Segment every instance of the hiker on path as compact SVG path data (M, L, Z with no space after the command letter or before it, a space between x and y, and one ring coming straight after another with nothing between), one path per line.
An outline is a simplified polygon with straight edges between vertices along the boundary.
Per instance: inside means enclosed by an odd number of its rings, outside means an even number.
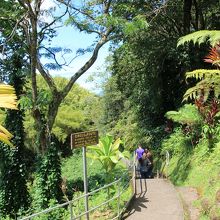
M138 170L140 167L140 165L144 151L144 150L141 145L140 143L138 146L138 147L135 152L136 153L136 157L137 163L136 164Z
M149 161L150 161L148 172L147 174L148 178L152 178L153 176L153 171L152 173L153 169L153 158L152 153L148 150L147 154L146 155Z
M140 167L141 178L149 178L149 169L151 165L151 163L147 156L148 155L144 152L141 160Z

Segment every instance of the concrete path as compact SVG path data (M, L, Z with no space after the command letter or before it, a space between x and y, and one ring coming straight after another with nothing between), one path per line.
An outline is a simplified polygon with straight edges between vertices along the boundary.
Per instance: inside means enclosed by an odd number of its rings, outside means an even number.
M136 197L129 206L127 211L122 219L133 220L184 220L184 215L183 208L178 197L178 195L173 185L169 182L163 179L136 179L136 187L137 193Z

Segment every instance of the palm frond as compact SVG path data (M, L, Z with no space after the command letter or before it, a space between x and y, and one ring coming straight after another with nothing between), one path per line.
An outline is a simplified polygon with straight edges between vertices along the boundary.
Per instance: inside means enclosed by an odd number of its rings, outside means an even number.
M2 141L4 143L9 144L7 145L12 146L11 142L9 141L13 136L9 131L2 126L0 124L0 141Z
M11 109L17 109L17 101L16 103L17 98L15 94L15 91L13 87L9 85L1 84L0 85L0 107ZM9 145L9 146L13 146L10 141L10 139L14 136L2 126L0 124L0 141L1 141Z
M17 101L16 103L17 98L15 94L15 91L13 87L9 85L1 84L0 85L0 107L11 109L17 109Z
M200 45L202 43L206 42L208 39L208 41L212 46L213 47L220 42L220 31L216 30L200 30L182 37L178 40L177 47L184 44L190 42L191 40L194 44L198 43Z

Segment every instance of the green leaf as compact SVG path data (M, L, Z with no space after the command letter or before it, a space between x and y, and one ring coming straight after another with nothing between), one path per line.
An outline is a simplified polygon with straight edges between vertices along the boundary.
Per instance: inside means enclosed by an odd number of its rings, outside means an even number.
M116 164L119 162L119 161L116 156L110 156L111 161Z

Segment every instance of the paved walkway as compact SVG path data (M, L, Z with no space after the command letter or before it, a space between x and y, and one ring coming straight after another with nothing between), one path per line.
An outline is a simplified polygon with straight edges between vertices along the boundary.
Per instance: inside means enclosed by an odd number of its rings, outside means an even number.
M128 212L124 215L123 219L132 220L184 220L183 208L178 197L178 195L173 185L169 182L163 179L136 179L136 186L137 194L135 199L131 203L128 208Z

